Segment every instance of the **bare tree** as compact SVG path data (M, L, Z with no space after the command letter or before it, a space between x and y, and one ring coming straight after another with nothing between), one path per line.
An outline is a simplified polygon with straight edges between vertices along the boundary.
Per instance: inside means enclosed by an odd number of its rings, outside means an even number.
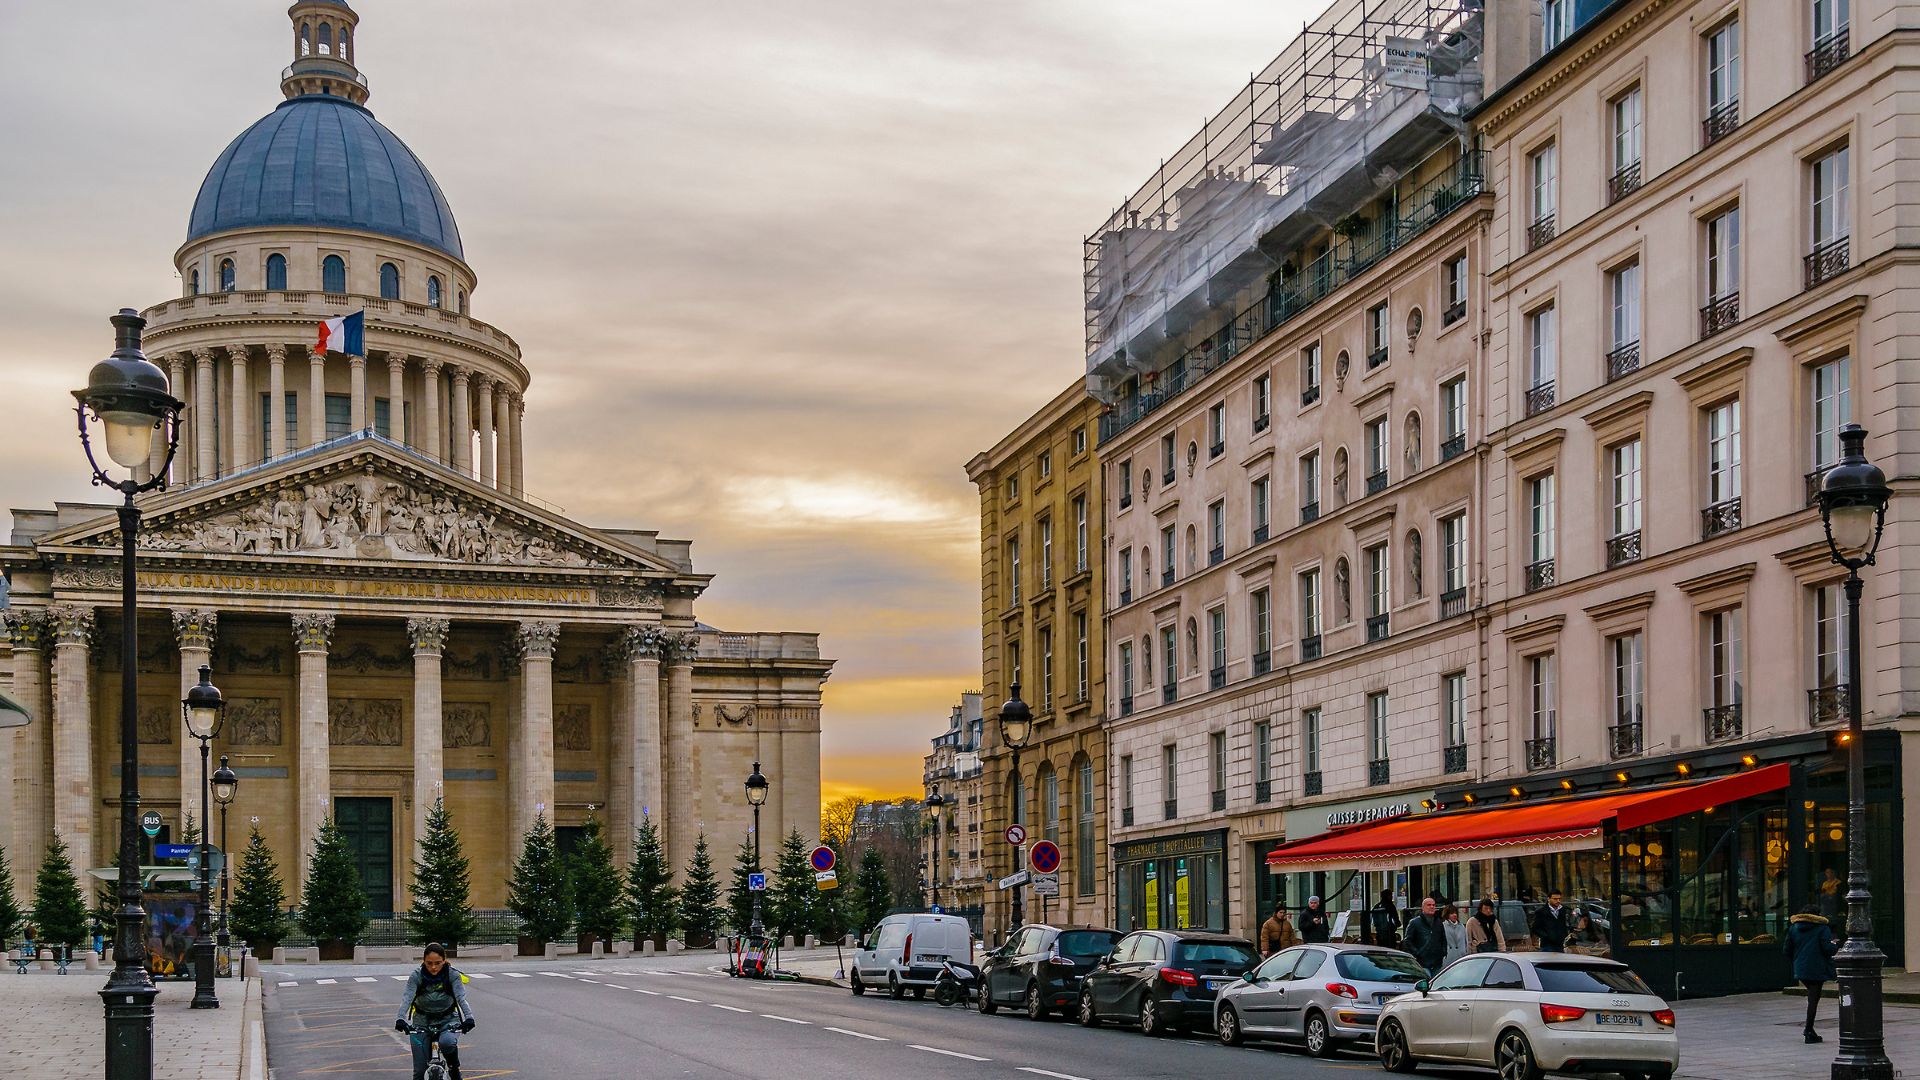
M856 817L863 800L855 796L844 796L822 805L821 812L820 835L822 843L833 848L843 857L848 854L848 843L852 839Z

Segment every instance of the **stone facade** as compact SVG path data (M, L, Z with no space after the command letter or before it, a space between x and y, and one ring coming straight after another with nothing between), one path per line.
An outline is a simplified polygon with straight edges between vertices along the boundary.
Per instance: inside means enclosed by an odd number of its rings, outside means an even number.
M997 837L986 835L987 807L980 750L984 734L983 698L981 692L966 692L952 710L947 730L935 739L923 765L924 796L939 795L945 802L939 815L940 829L927 837L922 849L932 871L934 849L939 849L939 874L941 906L958 913L984 912L989 873L985 858Z

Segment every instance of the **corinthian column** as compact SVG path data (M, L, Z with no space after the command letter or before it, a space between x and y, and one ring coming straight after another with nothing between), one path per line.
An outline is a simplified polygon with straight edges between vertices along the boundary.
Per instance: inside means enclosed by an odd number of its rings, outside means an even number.
M531 620L520 623L515 641L522 661L520 726L513 780L518 793L517 810L522 819L515 822L511 849L517 858L519 843L536 815L545 814L551 823L553 817L554 779L552 657L559 633L559 623Z
M417 617L408 619L407 627L414 653L413 753L413 844L425 834L427 817L435 800L443 794L443 728L442 661L444 644L450 629L450 621L443 618Z
M192 479L193 470L191 466L194 444L191 440L191 430L196 420L193 409L184 409L178 421L178 432L182 445L176 449L176 459L170 471L169 482ZM187 382L188 377L187 356L181 353L173 353L167 357L170 379L170 394L184 402L191 402L191 392ZM156 433L156 439L164 442L165 434L164 429ZM177 456L182 448L188 456L184 458Z
M16 897L24 904L31 907L32 873L17 868L37 868L43 859L51 818L48 766L51 760L51 699L46 656L50 625L45 611L11 609L4 612L4 626L11 640L13 681L10 694L34 719L28 726L0 733L0 741L12 746L10 784L0 791L0 798L11 800L9 811L12 822L12 833L0 832L15 865L14 882Z
M423 412L423 422L416 436L419 447L435 460L445 461L442 451L440 410L440 379L441 363L436 359L422 356L419 360L424 382L422 398Z
M494 406L496 414L494 426L498 457L496 488L514 494L519 494L512 481L512 459L517 450L513 441L511 418L512 406L512 394L503 381L495 398Z
M66 843L75 868L93 867L93 776L90 643L95 623L93 608L72 604L55 604L49 610L55 647L53 670L55 689L52 740L52 816L54 829ZM134 672L122 672L122 678L134 678Z
M288 440L285 377L286 345L278 343L270 343L265 346L269 363L269 394L267 440L266 454L275 459L284 456L291 448Z
M389 383L389 408L390 414L389 437L402 445L406 445L407 437L404 402L406 356L397 353L387 355Z
M663 755L665 763L663 817L670 822L690 822L700 819L693 788L693 745L692 690L695 652L698 644L698 633L683 631L667 635L664 649L667 666L667 683ZM693 829L678 827L671 834L672 865L678 870L685 867L692 855L695 837Z
M194 385L194 404L195 464L198 478L203 481L213 479L217 473L215 445L214 403L215 397L214 371L215 355L211 348L200 348L193 351L196 362Z
M471 409L469 391L470 372L463 368L452 368L451 421L451 439L452 463L455 469L464 475L471 475L472 426L470 416Z
M254 459L251 431L254 411L248 375L249 349L244 345L230 345L227 350L232 377L232 406L229 422L232 426L232 469L237 470L253 463Z
M302 440L304 447L314 447L326 438L325 353L309 349L309 398L306 423L307 429Z
M305 880L314 844L324 821L330 816L330 746L327 656L336 619L330 614L297 614L292 617L293 637L297 652L297 792L299 845L293 873L296 891Z
M656 627L628 627L621 636L626 652L624 682L615 688L615 694L626 696L626 712L631 716L625 753L630 768L629 815L635 828L644 819L651 818L662 833L663 851L667 849L676 822L663 811L659 656L663 636ZM677 874L685 866L676 864L673 868ZM620 736L615 734L616 749L620 748Z
M366 358L361 356L349 356L350 386L350 422L351 430L357 433L363 431L371 425L371 409L367 396L366 373Z
M526 492L523 459L524 439L523 430L524 398L517 392L512 395L511 436L512 458L511 481L512 490L518 495Z
M479 460L478 465L479 479L483 485L491 486L495 483L496 465L496 454L494 440L494 381L486 375L476 374L474 378L477 389L478 402L477 407Z
M200 667L211 666L211 652L217 633L218 611L210 609L173 609L171 615L179 656L181 698L198 683ZM186 735L181 725L173 725L178 750L179 786L182 809L191 809L201 805L196 785L199 781L199 757L197 741Z

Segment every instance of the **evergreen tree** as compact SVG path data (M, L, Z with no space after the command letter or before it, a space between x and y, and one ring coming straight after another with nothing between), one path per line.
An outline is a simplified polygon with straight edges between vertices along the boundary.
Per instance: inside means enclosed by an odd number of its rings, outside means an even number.
M870 847L862 852L850 899L850 915L859 932L864 934L878 924L892 909L892 887L886 865L885 857L878 849Z
M542 812L537 817L523 839L522 851L509 881L509 908L521 919L522 935L544 943L560 940L572 924L572 902L557 846L555 833Z
M310 858L307 877L302 892L302 902L298 921L302 931L318 941L356 942L370 923L366 910L368 901L351 847L333 820L329 816L322 824Z
M589 934L609 945L622 931L621 881L614 864L612 851L598 819L590 816L585 820L580 841L572 854L567 868L577 925L581 934Z
M252 831L235 879L231 928L234 935L257 949L262 943L281 941L290 931L290 921L286 915L287 900L273 853L255 826Z
M758 870L754 852L753 838L750 833L743 840L737 852L727 896L728 917L735 933L745 934L750 926L753 896L749 886L749 876Z
M710 942L718 932L722 913L719 904L719 884L707 842L702 832L698 837L693 854L684 873L680 890L679 922L690 942Z
M680 920L677 908L677 892L672 883L672 872L661 844L659 831L649 818L643 818L633 840L632 855L622 897L625 913L633 929L635 946L645 941L671 937Z
M56 831L52 837L36 880L33 916L41 942L54 945L78 946L87 940L89 912L83 900L66 845Z
M193 814L190 810L183 812L182 827L182 835L178 843L188 845L198 845L200 841L200 833Z
M783 839L776 856L775 873L765 919L777 937L793 936L797 943L812 927L814 899L817 889L813 872L808 859L809 849L796 827Z
M17 928L23 926L24 914L15 897L12 872L4 847L0 847L0 946L11 940Z
M417 856L413 861L412 906L403 916L417 943L438 942L453 948L474 938L479 928L470 903L471 883L470 865L443 799L437 797L427 817Z

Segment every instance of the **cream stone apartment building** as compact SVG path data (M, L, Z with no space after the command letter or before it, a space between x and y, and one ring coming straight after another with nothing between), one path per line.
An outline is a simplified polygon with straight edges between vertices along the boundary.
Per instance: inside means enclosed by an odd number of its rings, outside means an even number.
M982 692L968 691L951 710L947 729L932 740L932 749L923 761L923 793L928 800L937 795L942 801L936 812L929 810L929 829L922 846L929 882L938 881L937 901L946 912L967 917L978 933L984 912L985 892L990 886L983 854L990 849L984 829L988 805L980 750L985 728Z

